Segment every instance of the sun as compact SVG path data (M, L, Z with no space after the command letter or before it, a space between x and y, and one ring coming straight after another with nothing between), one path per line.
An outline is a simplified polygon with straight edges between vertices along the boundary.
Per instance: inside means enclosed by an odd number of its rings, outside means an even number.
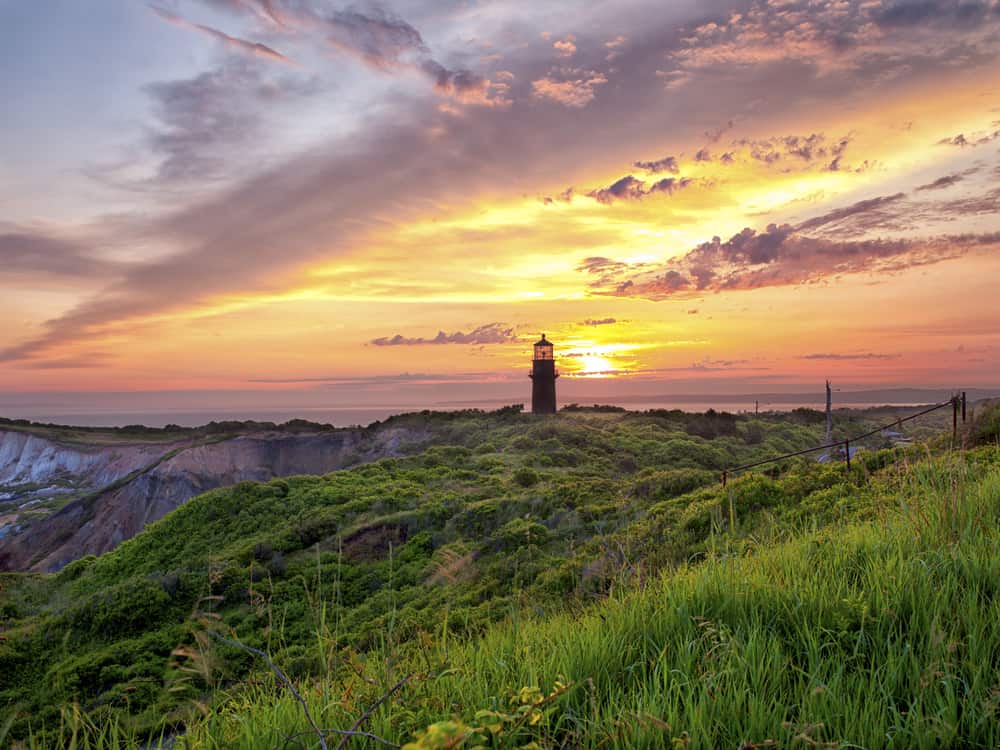
M579 377L588 377L592 378L611 377L617 372L617 368L607 357L587 354L579 357L579 368L575 374Z

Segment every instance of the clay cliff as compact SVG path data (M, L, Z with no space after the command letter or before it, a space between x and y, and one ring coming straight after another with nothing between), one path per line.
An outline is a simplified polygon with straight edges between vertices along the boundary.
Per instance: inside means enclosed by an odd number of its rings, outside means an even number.
M375 432L359 428L311 433L264 432L221 439L195 439L153 444L82 445L65 443L17 431L0 431L0 570L56 571L79 557L107 552L194 496L211 489L247 480L262 481L299 474L323 474L355 464L400 454L428 440L428 434L408 428L387 428Z

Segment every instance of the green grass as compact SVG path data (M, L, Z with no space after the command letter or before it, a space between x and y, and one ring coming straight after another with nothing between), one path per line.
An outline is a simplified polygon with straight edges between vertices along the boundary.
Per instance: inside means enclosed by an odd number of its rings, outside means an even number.
M539 686L547 692L559 681L575 686L543 710L542 722L497 739L493 746L515 746L535 740L543 747L728 747L807 746L880 748L998 747L1000 738L1000 472L995 467L980 477L963 463L919 468L905 478L899 505L877 520L814 532L775 546L763 544L741 557L721 552L699 565L683 568L580 614L517 615L475 640L449 645L439 638L428 641L430 669L417 656L397 665L382 651L366 674L379 683L368 699L397 676L413 670L420 676L392 705L377 712L368 725L372 732L401 743L422 726L453 718L452 728L477 726L476 709L502 709L522 686ZM236 695L190 729L184 741L191 747L274 747L282 737L307 729L291 698L275 694L267 682ZM315 682L306 693L322 726L346 727L366 702L351 699L345 712L337 702L357 686L357 681Z
M344 728L408 672L413 679L371 716L365 728L401 744L432 723L460 736L487 720L502 730L487 746L669 746L674 739L693 748L790 741L799 733L813 741L885 746L884 732L935 737L926 700L913 692L927 675L936 696L936 672L961 674L965 691L950 698L955 714L933 714L971 746L991 737L969 722L995 711L997 685L982 676L998 666L992 581L996 581L996 448L921 458L920 449L870 452L846 467L798 461L718 487L717 469L786 446L810 445L821 426L809 415L762 419L583 413L542 421L518 414L435 416L438 445L409 458L391 459L322 477L298 477L216 490L193 500L112 553L75 562L56 576L3 576L0 698L14 718L5 735L35 747L132 747L183 727L191 747L279 747L283 736L307 729L299 708L252 655L206 638L205 623L266 651L298 682L324 726ZM947 664L936 653L977 628L976 672L963 660L973 647L960 644ZM941 551L946 532L956 565L920 567ZM526 686L551 692L557 680L573 686L544 701L532 691L510 702ZM966 622L970 581L983 617Z

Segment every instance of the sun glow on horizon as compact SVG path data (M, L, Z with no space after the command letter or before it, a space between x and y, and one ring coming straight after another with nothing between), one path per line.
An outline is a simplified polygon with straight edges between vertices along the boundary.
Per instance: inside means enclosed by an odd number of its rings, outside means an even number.
M612 360L606 357L597 355L585 355L578 358L579 368L571 371L573 377L594 378L606 378L620 376L623 372L618 370Z

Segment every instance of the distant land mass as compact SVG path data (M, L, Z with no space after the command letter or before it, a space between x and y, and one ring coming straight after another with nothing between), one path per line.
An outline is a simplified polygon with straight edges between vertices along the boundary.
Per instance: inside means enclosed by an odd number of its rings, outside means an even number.
M388 401L385 393L348 393L336 389L220 392L212 391L159 391L141 392L0 394L0 417L50 423L98 427L119 427L128 425L197 427L212 421L251 421L282 423L299 418L340 427L366 425L399 414L426 410L443 411L466 408L494 409L527 402L527 383L518 381L496 393L486 393L455 384L444 392L440 387L404 390ZM706 383L703 390L665 394L663 384L644 384L650 392L646 394L635 388L619 393L615 390L621 383L566 381L558 396L558 405L621 405L633 409L662 409L754 411L756 401L761 411L800 408L825 408L822 382L810 390L801 385L782 391L773 386L759 392L748 388L730 392L712 392L712 384ZM941 402L953 396L954 389L901 387L872 389L836 389L834 395L834 408L863 408L876 405L909 406ZM972 401L1000 396L1000 385L994 388L979 387L966 389L968 397Z
M674 408L682 406L689 410L703 411L710 408L719 409L736 407L739 411L752 410L756 401L762 411L770 409L785 410L796 408L824 408L824 394L822 389L811 391L777 392L651 394L625 394L613 397L580 395L574 398L574 403L612 405L640 405L644 408ZM867 406L914 406L943 402L955 394L955 390L928 388L889 388L865 390L836 390L833 401L834 408L857 408ZM974 388L965 390L968 400L975 401L1000 396L1000 387L994 389ZM479 405L494 404L492 400L481 401L439 402L439 406Z

